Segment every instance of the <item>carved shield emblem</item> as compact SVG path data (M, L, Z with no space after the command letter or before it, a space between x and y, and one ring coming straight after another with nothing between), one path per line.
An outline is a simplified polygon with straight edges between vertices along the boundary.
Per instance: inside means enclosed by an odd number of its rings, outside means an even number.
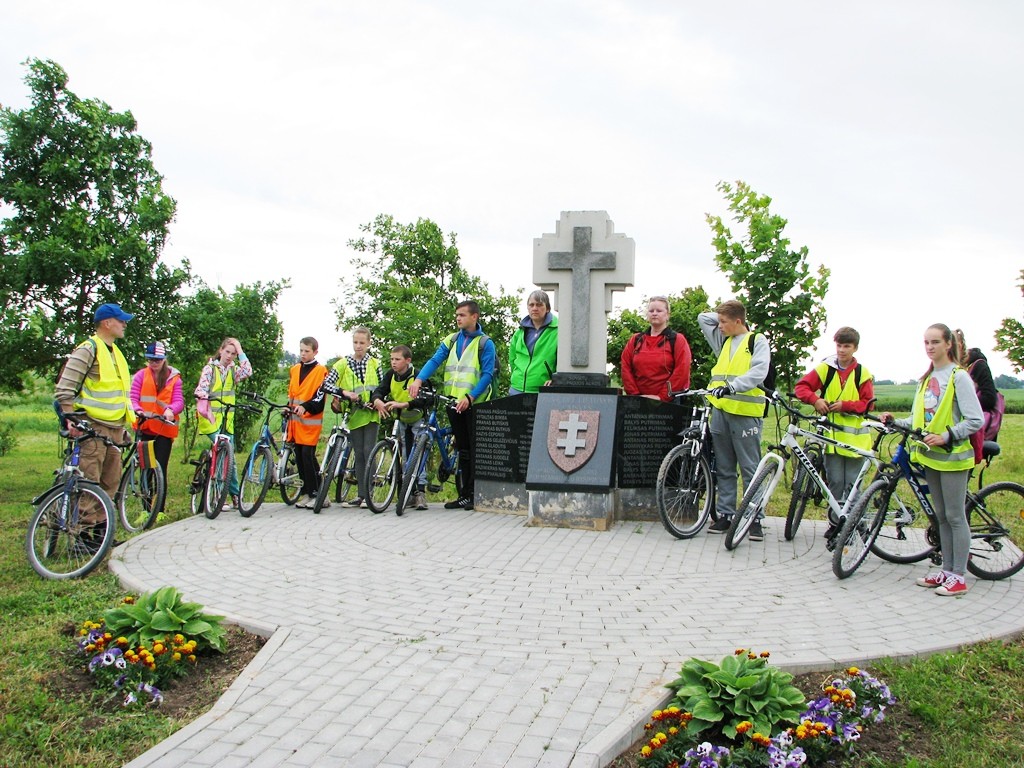
M551 410L547 435L547 444L549 456L557 467L568 474L575 472L585 465L593 455L598 441L600 412L596 410Z

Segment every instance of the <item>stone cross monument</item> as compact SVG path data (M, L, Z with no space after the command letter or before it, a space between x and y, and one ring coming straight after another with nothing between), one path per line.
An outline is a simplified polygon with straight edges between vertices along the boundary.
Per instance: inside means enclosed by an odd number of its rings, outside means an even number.
M606 373L607 343L607 316L612 309L612 293L633 285L635 262L635 244L632 239L614 232L614 225L605 211L563 211L553 233L534 239L534 282L543 289L555 291L554 304L559 313L558 372Z

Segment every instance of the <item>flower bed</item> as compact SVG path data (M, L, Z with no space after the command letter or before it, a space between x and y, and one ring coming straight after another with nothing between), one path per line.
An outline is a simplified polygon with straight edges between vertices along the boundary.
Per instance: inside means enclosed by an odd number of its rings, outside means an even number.
M644 730L653 734L640 749L638 764L644 768L712 768L766 766L770 768L792 768L823 765L837 757L852 754L866 726L882 721L886 708L896 701L886 685L864 671L852 666L823 686L821 695L808 702L799 690L790 684L793 676L767 663L768 653L756 654L739 648L732 657L725 657L719 665L693 658L684 664L679 678L668 686L677 692L669 707L655 711Z

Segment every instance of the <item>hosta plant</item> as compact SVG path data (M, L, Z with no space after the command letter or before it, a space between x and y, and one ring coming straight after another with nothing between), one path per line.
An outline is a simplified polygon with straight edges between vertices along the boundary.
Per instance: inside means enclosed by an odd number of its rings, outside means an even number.
M767 663L768 652L757 654L740 648L733 655L723 658L720 664L692 658L682 665L679 678L666 686L675 691L675 697L669 704L693 715L686 728L694 735L717 725L728 739L736 739L738 725L751 723L753 732L766 735L776 732L781 724L798 723L805 701L803 693L791 683L794 676Z
M221 652L225 650L225 630L221 623L224 617L204 614L202 605L184 601L181 594L175 587L166 586L154 592L141 595L134 601L127 600L117 607L103 613L103 622L107 631L117 637L125 637L131 646L149 644L168 635L181 634L197 642L196 650L201 650L208 647Z

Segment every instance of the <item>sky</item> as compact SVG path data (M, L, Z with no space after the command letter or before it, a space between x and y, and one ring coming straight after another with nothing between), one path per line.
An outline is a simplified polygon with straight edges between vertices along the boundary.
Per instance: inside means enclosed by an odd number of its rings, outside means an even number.
M563 210L603 210L636 245L635 287L617 295L617 308L640 308L646 296L702 285L713 300L731 298L728 281L716 268L706 213L729 216L717 182L745 180L789 222L784 235L831 271L827 328L809 361L826 355L836 328L852 324L863 336L858 358L879 378L914 379L927 367L922 331L934 321L957 327L988 354L994 373L1013 374L1009 361L991 349L1002 318L1022 316L1019 180L1024 176L1024 51L1017 38L1024 23L1024 5L1017 2L902 1L849 4L629 0L293 2L184 0L168 3L35 1L6 6L0 36L0 105L27 108L26 59L53 59L69 73L71 91L133 113L178 211L163 257L172 264L187 258L200 278L231 291L237 283L289 279L278 308L289 350L306 334L320 339L321 360L351 351L348 335L335 330L339 280L352 278L350 239L382 212L406 224L427 217L456 237L465 268L498 288L531 291L533 239L552 231Z

